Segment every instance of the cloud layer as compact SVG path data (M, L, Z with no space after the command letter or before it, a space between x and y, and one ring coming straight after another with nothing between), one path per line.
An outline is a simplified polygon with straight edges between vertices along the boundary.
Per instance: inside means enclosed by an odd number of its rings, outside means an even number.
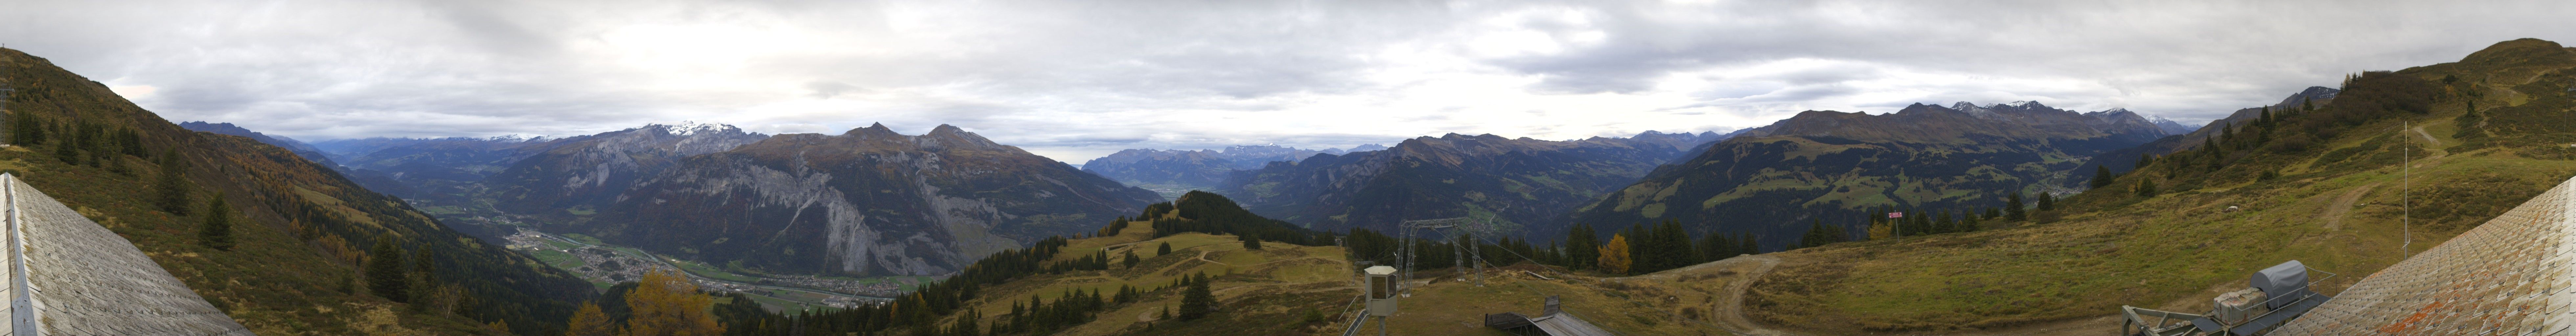
M2451 61L2494 42L2527 36L2576 43L2576 4L2560 1L2455 3L2376 1L1632 1L1282 1L810 1L285 1L21 1L0 3L0 41L94 78L172 120L230 121L260 131L306 139L396 136L576 135L679 120L729 123L768 133L836 133L879 121L909 133L948 123L1061 160L1079 162L1124 148L1204 148L1269 143L1307 147L1342 147L1452 132L1557 139L1755 127L1808 109L1889 112L1911 103L2036 101L2086 111L2121 107L2193 123L2272 101L2307 86L2332 85L2347 73Z

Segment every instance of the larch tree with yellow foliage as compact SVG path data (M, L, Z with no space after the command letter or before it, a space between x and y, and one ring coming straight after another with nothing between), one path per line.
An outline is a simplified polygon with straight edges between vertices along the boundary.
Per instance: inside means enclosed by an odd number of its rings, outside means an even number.
M698 286L674 271L659 271L645 275L637 288L625 296L631 312L626 328L621 334L627 336L715 336L723 333L723 327L716 322L709 310L712 305L712 297L698 293Z
M1629 244L1623 235L1615 235L1612 239L1598 248L1598 255L1597 264L1600 270L1612 274L1625 274L1630 268L1632 261L1629 251Z
M611 320L596 303L584 302L572 316L568 324L567 336L617 336L615 326Z

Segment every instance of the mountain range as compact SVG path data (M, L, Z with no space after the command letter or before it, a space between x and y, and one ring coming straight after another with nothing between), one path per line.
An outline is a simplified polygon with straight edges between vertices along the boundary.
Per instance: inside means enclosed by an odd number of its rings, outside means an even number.
M642 180L602 209L598 220L573 222L568 228L615 242L714 263L736 263L771 272L876 275L933 275L953 273L975 258L1051 236L1085 232L1162 198L1149 191L1123 185L1015 147L998 144L954 126L942 125L923 135L901 135L879 124L835 135L807 134L780 135L729 150L681 158L665 171Z
M1466 216L1492 216L1491 226L1476 229L1496 233L1552 232L1551 219L1614 188L1627 184L1659 165L1684 155L1697 146L1727 136L1713 133L1665 133L1650 131L1626 138L1597 137L1566 141L1455 134L1409 139L1387 149L1338 155L1324 154L1293 162L1272 162L1262 168L1234 174L1216 189L1264 216L1304 224L1313 229L1332 231L1360 228L1387 231L1401 221Z
M1050 236L1080 232L1161 198L1149 191L1130 187L945 124L918 137L898 134L879 124L838 135L749 133L728 124L656 124L596 134L556 138L502 138L368 139L326 141L317 146L358 163L357 169L384 170L415 191L413 202L441 210L441 216L460 230L495 239L524 225L555 233L580 233L613 243L750 272L786 274L933 275L952 273L972 258Z
M1235 171L1258 169L1271 162L1295 162L1319 154L1343 155L1353 152L1381 150L1386 148L1373 143L1354 147L1348 151L1333 148L1313 150L1271 145L1247 146L1233 146L1220 150L1185 150L1127 149L1103 157L1090 160L1080 167L1086 171L1133 185L1168 185L1190 187L1207 187L1219 184Z
M1829 216L1846 226L1864 210L1874 207L1965 210L2004 206L2007 193L2062 192L2073 189L2073 172L2096 155L2168 137L2164 129L2125 109L2080 113L2026 101L1982 106L1965 102L1945 106L1914 104L1890 115L1811 110L1766 126L1745 130L1685 159L1655 168L1636 181L1577 206L1560 222L1589 224L1606 229L1673 219L1687 224L1694 233L1754 234L1765 246L1789 246L1814 222Z

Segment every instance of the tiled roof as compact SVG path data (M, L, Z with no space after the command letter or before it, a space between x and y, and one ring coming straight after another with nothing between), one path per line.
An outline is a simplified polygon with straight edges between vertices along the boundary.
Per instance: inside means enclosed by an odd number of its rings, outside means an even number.
M247 329L207 302L122 237L88 219L9 174L0 174L1 208L6 210L7 266L0 271L8 279L0 288L11 303L0 309L0 331L15 335L253 335Z
M2331 300L2269 335L2421 335L2425 334L2500 335L2576 335L2576 295L2576 243L2576 212L2569 211L2569 202L2576 202L2576 179L2571 179L2486 223L2365 278Z

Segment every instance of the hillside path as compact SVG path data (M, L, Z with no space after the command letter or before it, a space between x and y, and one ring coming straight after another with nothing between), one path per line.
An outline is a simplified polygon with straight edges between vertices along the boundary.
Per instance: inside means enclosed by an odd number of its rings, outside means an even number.
M1794 335L1785 332L1763 328L1743 315L1743 301L1744 293L1749 290L1751 284L1762 277L1766 276L1780 263L1780 259L1766 255L1741 256L1751 262L1757 262L1761 265L1752 271L1745 273L1741 279L1728 284L1722 299L1723 304L1719 306L1715 315L1721 319L1720 323L1740 328L1748 328L1737 332L1760 336L1783 336ZM1695 269L1717 264L1712 262L1685 268L1686 269ZM1657 272L1669 277L1668 272Z
M1745 274L1743 279L1728 285L1722 298L1724 304L1715 309L1714 314L1729 330L1742 335L1765 336L1804 336L1808 334L1766 328L1743 315L1743 298L1752 283L1769 274L1782 262L1779 258L1767 255L1752 255L1741 257L1745 261L1736 261L1732 258L1638 277L1653 278L1671 277L1675 271L1712 267L1720 263L1737 262L1759 262L1761 266ZM1960 331L1929 333L1903 333L1903 335L1937 336L2008 336L2047 335L2097 335L2115 332L2120 319L2116 314L2096 317L1986 330Z
M2323 229L2331 231L2339 229L2345 214L2351 210L2359 199L2379 185L2374 183L2354 189L2339 196L2331 204L2326 207L2325 212L2322 216L2327 219Z
M2417 125L2410 130L2427 141L2429 145L2424 147L2429 154L2422 157L2414 159L2414 166L2419 167L2433 163L2437 160L2445 157L2449 154L2447 150L2439 149L2443 146L2443 142L2425 130L2425 126Z

